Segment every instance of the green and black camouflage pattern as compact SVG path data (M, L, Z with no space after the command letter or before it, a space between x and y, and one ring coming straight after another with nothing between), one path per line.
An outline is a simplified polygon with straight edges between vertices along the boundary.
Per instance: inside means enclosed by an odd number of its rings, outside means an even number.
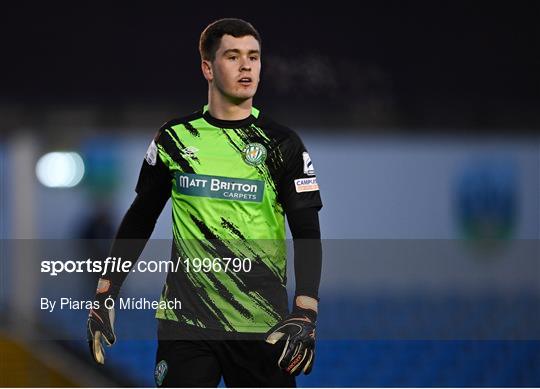
M211 117L205 106L202 110L184 118L172 120L164 124L157 133L148 151L136 191L143 190L142 186L159 185L159 176L170 180L173 227L173 242L172 257L181 264L177 270L168 273L161 299L166 300L177 299L182 302L182 310L157 309L156 318L216 330L255 333L265 332L287 314L285 223L285 212L298 208L322 206L318 189L298 190L309 186L295 186L295 180L305 178L313 185L314 173L306 170L305 147L295 132L266 118L255 107L247 119L236 121L223 121ZM226 271L194 271L193 258L204 259L245 258L249 260L249 271L232 271L232 266Z

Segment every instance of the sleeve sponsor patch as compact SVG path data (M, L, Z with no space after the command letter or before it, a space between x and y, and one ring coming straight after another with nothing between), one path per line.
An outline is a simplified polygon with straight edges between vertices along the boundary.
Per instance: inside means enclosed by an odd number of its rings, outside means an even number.
M317 183L316 177L311 177L313 178L304 178L296 179L294 180L295 184L296 192L298 193L305 192L318 191L319 187Z
M157 161L157 146L154 140L152 140L147 150L145 157L145 159L149 165L154 166L156 166L155 165Z
M304 174L311 176L315 175L314 167L309 155L307 151L302 153L303 161L303 170Z

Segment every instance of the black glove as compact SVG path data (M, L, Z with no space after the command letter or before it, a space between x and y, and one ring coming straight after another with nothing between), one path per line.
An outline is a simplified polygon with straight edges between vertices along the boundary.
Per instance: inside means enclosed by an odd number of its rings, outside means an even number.
M291 375L298 375L302 370L307 376L311 371L314 362L315 336L315 325L317 313L310 309L305 309L295 306L292 313L288 315L285 319L277 324L268 331L266 335L266 343L275 344L280 340L283 345L283 351L278 361L278 366Z
M113 303L117 296L118 292L118 288L113 287L109 280L99 279L98 286L94 302L95 308L90 310L87 322L87 339L91 353L96 363L104 364L105 360L105 353L102 343L102 339L110 347L116 342L116 336L114 332L114 321L115 315Z

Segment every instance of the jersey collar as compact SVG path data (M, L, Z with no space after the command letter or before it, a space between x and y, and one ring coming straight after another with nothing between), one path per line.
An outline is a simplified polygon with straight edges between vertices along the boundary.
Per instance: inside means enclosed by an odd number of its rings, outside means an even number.
M251 114L246 118L239 120L224 120L212 117L208 109L208 105L203 106L203 116L206 121L210 124L217 127L224 128L237 128L249 126L255 122L259 115L259 111L256 107L252 107Z

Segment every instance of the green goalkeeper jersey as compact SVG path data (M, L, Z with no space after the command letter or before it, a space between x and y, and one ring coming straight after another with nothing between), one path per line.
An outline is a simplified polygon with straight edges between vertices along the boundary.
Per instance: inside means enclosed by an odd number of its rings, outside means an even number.
M303 143L295 132L269 119L254 108L247 119L235 121L226 121L213 118L206 107L184 118L171 120L162 126L148 148L136 188L137 193L156 190L169 192L172 200L173 240L173 261L176 265L168 274L161 298L164 302L174 299L181 301L181 309L157 309L156 318L214 330L257 333L265 332L287 313L286 275L285 214L296 209L322 206L318 185L310 157Z

